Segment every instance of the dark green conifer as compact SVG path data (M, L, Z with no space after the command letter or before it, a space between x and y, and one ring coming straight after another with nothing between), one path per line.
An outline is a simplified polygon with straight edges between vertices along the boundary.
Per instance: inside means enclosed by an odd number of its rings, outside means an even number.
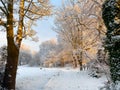
M111 78L113 82L120 81L120 0L106 0L103 5L102 13L102 17L107 28L106 38L105 43L105 49L108 51L109 55L108 61L109 61L111 76Z

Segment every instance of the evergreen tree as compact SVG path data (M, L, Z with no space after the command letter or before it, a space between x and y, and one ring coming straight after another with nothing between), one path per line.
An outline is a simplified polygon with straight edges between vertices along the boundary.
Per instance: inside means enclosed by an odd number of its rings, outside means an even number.
M107 28L107 30L105 42L105 47L109 54L109 58L108 59L110 67L111 77L112 81L115 83L116 81L120 81L120 0L106 0L103 5L102 16L102 17Z

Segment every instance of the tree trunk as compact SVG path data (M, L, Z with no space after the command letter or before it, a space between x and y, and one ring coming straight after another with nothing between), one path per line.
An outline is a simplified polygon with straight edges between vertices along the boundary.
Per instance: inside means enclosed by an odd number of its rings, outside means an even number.
M80 71L83 70L82 59L82 52L80 52L80 55L79 53L77 57L80 68Z
M7 33L7 45L8 43L7 50L8 55L7 58L7 64L6 65L4 77L2 87L9 90L15 90L15 86L16 74L18 61L19 49L18 50L14 42L14 38L13 25L13 0L9 0L10 3L8 3L8 8L7 21L7 25L6 29Z
M76 55L73 51L72 53L72 57L73 61L72 64L73 62L73 68L77 68L77 60Z
M17 34L16 41L17 46L18 44L18 48L20 48L23 36L23 27L25 26L23 26L24 12L24 0L21 0L20 3L20 7L18 8L20 8L19 12L20 10L19 17L19 22Z
M13 40L9 39L8 40L8 53L7 62L5 70L5 74L3 82L3 88L5 88L9 90L15 90L15 86L16 80L15 82L16 78L16 74L18 62L18 59L19 51L14 44Z
M79 47L80 45L80 50L78 50L78 62L80 67L80 71L84 70L83 69L82 63L83 59L83 49L82 51L83 47L83 34L82 29L81 31L78 27L78 36L81 36L79 37L78 37ZM82 27L83 27L83 26L82 25Z
M73 67L76 68L77 68L77 61L73 56Z

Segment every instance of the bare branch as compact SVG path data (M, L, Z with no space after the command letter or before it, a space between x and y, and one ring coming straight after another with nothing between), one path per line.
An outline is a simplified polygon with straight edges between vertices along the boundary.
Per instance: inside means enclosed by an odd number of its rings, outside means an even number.
M4 6L5 9L4 12L6 16L8 14L8 10L4 2L2 1L4 0L0 0L1 1L3 6Z
M24 17L28 11L30 7L30 5L31 5L33 0L31 0L24 14Z
M0 6L1 11L6 15L7 15L6 11L3 9L4 8Z
M28 19L33 20L33 21L39 19L41 17L31 17L27 15L25 15Z

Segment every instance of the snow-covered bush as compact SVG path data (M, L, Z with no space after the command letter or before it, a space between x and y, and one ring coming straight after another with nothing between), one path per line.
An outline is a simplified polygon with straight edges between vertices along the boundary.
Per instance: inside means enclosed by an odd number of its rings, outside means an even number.
M118 84L115 85L116 90L120 90L120 81L116 83Z
M120 90L120 82L119 81L115 83L111 82L113 81L108 81L106 82L105 82L103 87L100 88L100 90Z
M4 74L4 72L0 72L0 85L1 85L3 80ZM0 90L1 90L1 89L0 88Z
M97 59L95 60L93 60L88 63L88 67L90 72L89 74L90 76L98 78L104 75L107 75L105 76L109 79L110 76L108 75L110 74L109 70L109 66L104 63L100 63Z
M6 46L2 46L0 49L0 85L1 85L4 75L5 63L6 63L7 55L7 47ZM0 90L1 90L1 89L0 88Z
M100 76L99 71L100 73L100 65L95 62L96 61L91 61L90 64L90 69L89 67L90 71L89 75L93 77L99 78Z
M7 57L7 47L6 46L2 46L1 48L0 46L0 68L2 65L2 68L5 64Z

